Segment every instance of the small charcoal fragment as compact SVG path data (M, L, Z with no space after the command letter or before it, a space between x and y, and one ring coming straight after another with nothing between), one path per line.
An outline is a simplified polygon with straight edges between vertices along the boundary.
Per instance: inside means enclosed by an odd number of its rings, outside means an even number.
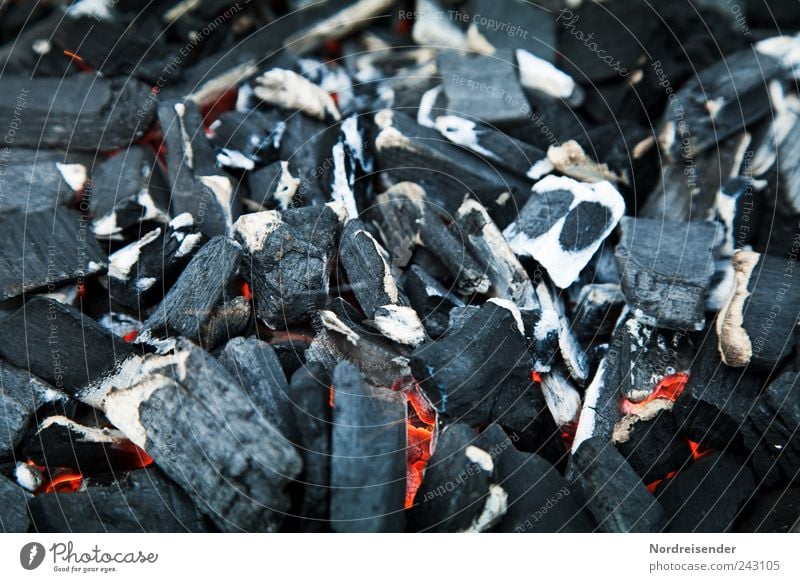
M4 476L0 474L0 533L26 533L30 526L30 519L26 503L28 496L26 492L15 483Z

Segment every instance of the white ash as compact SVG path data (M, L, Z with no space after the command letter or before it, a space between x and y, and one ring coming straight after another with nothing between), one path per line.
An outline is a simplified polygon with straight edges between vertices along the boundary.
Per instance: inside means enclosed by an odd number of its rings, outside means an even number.
M287 109L301 111L308 115L324 121L328 116L337 121L341 120L341 115L335 103L330 95L320 87L294 72L286 69L275 68L258 77L254 89L255 96L264 102Z
M275 211L264 211L262 212L245 214L240 217L233 226L233 233L239 237L243 243L247 251L251 253L262 250L266 242L268 236L284 223L279 212Z
M571 422L576 418L581 406L581 398L579 392L574 388L566 377L557 369L553 369L550 373L543 375L541 385L544 397L547 405L557 426L561 427Z
M73 191L78 192L83 190L88 180L88 169L82 164L64 164L56 162L56 166L65 181Z
M137 263L142 248L157 239L161 233L161 228L157 228L143 236L142 238L119 250L112 254L109 258L109 263L108 276L121 280L127 280L130 276L131 267Z
M424 328L416 312L410 307L398 305L385 305L377 309L373 317L373 325L386 337L401 344L414 347L420 344L425 338Z
M326 328L345 336L350 343L357 346L359 335L343 322L338 317L334 312L327 310L321 310L319 313L321 321Z
M518 49L516 53L517 63L520 70L520 81L524 88L538 91L555 98L565 100L571 107L578 107L582 104L585 97L584 91L574 80L571 76L556 67L548 61L540 58L523 49Z
M495 484L490 484L487 498L483 509L480 515L475 518L469 528L465 530L465 533L478 533L486 531L495 525L505 514L508 508L508 495L504 489L499 485Z

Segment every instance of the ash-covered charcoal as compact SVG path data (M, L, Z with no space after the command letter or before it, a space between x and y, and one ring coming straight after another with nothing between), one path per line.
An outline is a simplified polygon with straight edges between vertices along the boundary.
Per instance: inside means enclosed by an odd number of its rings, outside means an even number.
M581 406L581 396L577 389L561 368L554 368L542 377L541 387L544 399L556 425L560 427L564 427L572 423L577 419Z
M12 366L0 360L0 392L3 404L0 408L0 458L8 457L20 442L33 419L35 412L46 403L64 400L65 396L23 369Z
M639 403L651 396L665 376L687 371L695 354L686 335L680 332L674 332L650 327L641 323L633 317L629 317L621 328L622 339L621 362L623 367L621 391L626 398L635 403Z
M3 75L4 92L8 95L22 96L25 104L24 115L24 131L15 132L14 146L35 148L48 147L68 149L72 151L108 151L129 145L144 136L154 119L154 108L148 108L146 103L153 98L150 87L138 81L122 77L102 78L87 73L63 78L26 78ZM0 105L0 119L4 127L9 127L18 111L15 100L7 99Z
M184 492L164 475L158 468L153 467L134 471L121 475L111 483L89 483L85 488L73 493L54 493L33 497L28 504L33 530L42 533L119 533L142 532L206 532L214 530Z
M280 68L272 68L254 80L253 94L264 104L290 111L297 111L306 115L324 122L341 121L341 115L331 95L319 86L293 71Z
M795 533L800 532L800 487L781 488L768 491L760 490L752 495L745 506L741 509L734 523L733 531L740 533Z
M209 139L216 152L217 162L225 167L252 171L256 167L276 160L286 125L283 115L276 111L251 110L246 112L240 111L228 111L221 114L209 127L211 134Z
M299 512L302 517L311 521L309 525L313 528L322 528L323 524L319 520L327 521L330 514L329 498L331 493L330 484L331 450L331 400L330 377L322 364L310 362L293 373L289 387L289 398L292 404L292 413L299 432L298 449L303 458L303 471L297 480L302 484L302 499Z
M204 242L203 234L197 232L190 214L184 213L171 220L169 224L155 229L143 235L137 240L110 255L107 282L110 299L133 310L149 307L164 298L164 291L170 287Z
M329 286L329 270L341 226L340 209L332 204L312 207L294 208L284 212L268 211L243 215L234 226L234 235L242 244L246 256L242 268L242 274L250 284L257 316L272 329L284 329L292 325L308 321L316 310L324 306Z
M504 234L514 252L518 255L530 256L542 264L555 284L562 288L570 286L579 276L581 271L588 263L618 223L625 210L624 199L610 183L604 181L593 184L583 184L566 177L547 176L533 187L533 193L520 212L519 219L505 230Z
M118 430L102 426L92 426L60 414L46 417L40 421L31 435L23 444L21 450L23 457L39 466L52 468L61 467L73 467L83 473L97 471L102 472L138 468L151 464L150 459Z
M719 191L717 195L716 205L718 218L724 223L726 232L726 241L723 251L729 257L734 251L753 244L758 233L756 225L760 224L764 207L762 189L762 182L749 177L738 176L728 180Z
M26 504L30 495L15 483L4 476L0 474L0 533L25 533L29 530L30 524L30 518Z
M375 328L388 339L404 345L416 346L425 340L425 332L418 315L407 303L407 299L401 294L390 266L388 253L366 229L360 220L352 220L347 226L342 234L339 252L339 259L344 267L352 290L365 314Z
M57 389L72 394L109 371L132 350L130 346L104 328L97 322L76 309L52 299L41 297L34 297L8 318L0 321L0 355L8 362L41 378Z
M692 458L692 452L686 442L678 433L678 427L672 414L662 410L651 419L619 424L620 429L613 436L613 444L625 457L630 465L640 476L644 484L650 484L675 471L679 471L689 464Z
M486 209L480 202L466 198L456 212L456 223L472 251L473 255L490 277L492 293L498 297L512 301L520 308L533 308L539 305L533 285L527 273L515 255L498 227L489 215Z
M279 160L288 162L286 169L287 174L280 177L285 184L279 183L278 193L283 194L277 199L288 207L315 204L323 204L331 200L331 189L334 183L334 158L333 149L340 137L340 128L338 124L328 124L302 115L294 114L286 120L286 128L280 143ZM299 182L295 193L291 193L291 179ZM264 196L264 191L255 190L257 196ZM257 185L263 185L263 178Z
M159 467L189 495L197 507L223 531L277 531L289 506L287 486L301 472L302 462L294 447L261 415L253 414L253 404L250 397L224 367L206 352L185 339L175 341L174 351L167 355L131 356L122 363L115 374L85 391L81 396L84 401L101 409L112 423L137 445L148 453Z
M622 276L622 290L635 317L647 325L676 330L700 331L705 325L705 299L714 271L715 250L723 243L723 234L721 225L709 222L678 222L641 218L624 217L621 221L621 239L616 249L615 254Z
M21 211L0 213L0 237L3 241L3 251L0 255L0 300L15 297L23 293L46 288L49 292L65 283L78 280L82 282L85 277L102 272L106 266L106 257L89 232L89 220L75 211L57 207L25 213Z
M663 507L669 519L666 531L677 533L700 532L713 533L730 531L741 508L753 495L756 489L756 482L750 469L740 464L732 455L725 453L715 453L698 460L688 468L665 480L656 490L658 501Z
M598 531L606 532L658 532L666 525L667 516L663 508L647 489L639 476L620 453L608 442L600 437L593 437L582 442L572 456L573 468L575 472L572 484L585 498L588 511L592 514Z
M593 530L591 518L584 512L583 503L573 491L573 489L552 465L538 455L519 452L513 446L509 446L500 453L497 463L497 478L500 485L508 495L508 508L496 531L503 532L526 533L587 533Z
M205 135L202 118L197 105L190 100L161 103L158 108L158 118L167 152L166 156L171 192L171 212L177 215L187 212L191 214L199 230L208 237L226 234L240 213L240 204L231 177L217 167L215 155Z
M404 275L403 286L407 293L411 307L418 313L427 334L434 339L442 337L447 331L449 327L449 313L452 308L465 306L463 301L447 289L436 279L425 271L421 266L411 265Z
M377 168L394 182L411 181L421 185L431 201L453 215L463 202L464 194L471 192L488 205L514 204L514 194L526 196L532 182L528 179L522 179L502 169L489 160L444 140L437 130L417 124L405 112L393 110L382 110L374 115L375 133L373 144Z
M243 296L239 295L227 300L213 308L208 319L203 324L200 330L200 343L208 350L213 350L234 338L245 333L253 320L253 312L251 302Z
M422 483L414 499L414 504L408 512L409 530L420 532L478 531L485 529L502 516L508 506L508 495L495 479L495 459L506 449L514 446L510 438L494 425L485 437L480 437L466 424L455 423L447 426L439 435L435 450L428 463ZM484 512L493 519L482 519ZM493 505L496 511L491 511Z
M750 124L769 114L771 107L768 84L781 73L780 61L749 48L727 56L690 79L669 101L659 133L659 140L663 149L672 160L691 160L694 156L730 136L744 129Z
M583 286L578 297L570 326L580 341L590 341L608 336L613 330L616 321L624 306L625 300L621 290L620 285L612 283L592 283Z
M302 181L291 173L289 161L275 161L248 174L248 180L250 201L258 205L262 208L286 211L293 207Z
M175 283L151 316L147 319L135 343L159 345L161 339L176 335L186 337L195 341L201 341L201 330L211 317L214 309L226 298L226 289L237 273L242 259L242 249L239 244L223 237L215 237L198 251L183 271Z
M94 169L91 182L91 190L87 193L93 218L93 231L96 237L103 239L123 240L132 235L138 236L141 223L150 221L164 223L168 221L170 201L169 190L162 172L151 149L141 146L135 146L118 153Z
M691 366L688 382L675 403L673 413L682 433L693 441L711 449L741 451L743 446L742 433L748 414L753 407L764 384L763 376L757 373L729 367L722 362L717 346L717 337L711 325L709 331L699 348Z
M71 205L83 191L87 184L88 178L87 165L92 161L85 156L68 155L58 152L16 148L4 150L3 158L3 182L0 190L3 194L0 212L4 213L15 210L30 212Z
M398 532L403 530L406 481L406 443L407 405L404 395L369 386L355 367L347 363L340 363L333 373L333 385L335 392L332 419L333 424L331 444L331 488L330 515L332 530L340 532Z
M439 414L451 419L480 423L487 419L503 384L516 368L529 369L530 358L522 320L518 309L507 300L491 299L472 313L459 329L452 331L438 340L420 345L414 352L411 359L411 369Z
M237 379L249 397L258 414L262 416L273 425L291 442L296 442L298 429L293 416L293 404L289 396L287 381L276 354L270 345L254 337L247 338L237 337L227 343L219 358L220 363Z
M741 249L732 257L735 273L733 289L728 301L722 308L717 319L717 333L719 337L719 350L725 365L740 368L746 366L762 370L772 370L792 352L797 340L796 321L800 312L800 288L791 280L795 261Z
M555 61L556 27L551 11L540 5L533 5L516 0L501 5L491 0L471 0L466 4L464 17L469 23L466 34L469 49L487 55L502 54L503 50L524 49L549 62Z
M411 252L417 244L421 244L434 253L448 271L455 282L457 290L464 295L479 293L484 294L489 290L490 281L484 270L466 247L463 239L458 232L450 229L443 221L443 217L435 205L429 203L424 189L418 185L411 182L400 182L376 197L377 210L380 222L380 231L392 255L392 263L401 266L410 258Z

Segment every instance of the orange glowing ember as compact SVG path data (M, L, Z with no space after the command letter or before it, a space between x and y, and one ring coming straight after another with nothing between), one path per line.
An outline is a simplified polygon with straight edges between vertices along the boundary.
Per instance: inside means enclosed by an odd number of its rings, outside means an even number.
M540 385L542 381L541 376L538 372L534 371L531 371L530 376L531 381Z
M58 474L45 485L42 490L43 493L72 493L78 491L84 478L78 473L74 473L70 471L65 471Z
M424 470L431 455L431 441L433 434L433 428L415 427L409 421L408 428L407 453L407 480L405 504L405 508L412 507L416 493L422 482Z
M655 494L658 487L664 480L674 478L678 473L678 471L671 471L662 479L657 480L651 483L646 486L649 492Z
M635 403L626 398L623 398L620 405L621 411L625 414L637 414L641 412L647 404L657 399L663 399L675 402L683 391L688 380L688 374L682 372L665 376L659 383L653 393L644 400L638 403Z
M241 284L241 294L248 302L252 300L252 295L251 290L249 284L245 281L244 280Z
M712 453L713 451L712 449L705 447L698 443L687 438L686 441L691 451L694 460L696 461Z
M81 57L77 54L71 51L67 50L63 50L63 54L69 57L74 60L83 62L83 58Z
M134 330L129 332L123 336L123 341L127 343L132 343L138 336L138 331Z
M333 385L331 384L329 387L329 400L328 398L329 406L330 408L334 408L335 398L335 390Z

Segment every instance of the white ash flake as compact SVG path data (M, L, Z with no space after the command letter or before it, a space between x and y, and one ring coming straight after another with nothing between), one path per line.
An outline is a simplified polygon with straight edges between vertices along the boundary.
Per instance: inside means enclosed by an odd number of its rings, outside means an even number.
M334 312L327 310L321 310L319 313L321 321L326 328L330 330L344 335L351 344L357 345L359 338L358 334L338 318L338 317Z
M78 192L84 189L88 179L88 169L82 164L64 164L56 162L56 166L65 181L73 191Z
M157 228L145 235L140 239L121 249L112 254L109 258L109 265L108 276L121 280L126 280L130 275L130 270L137 262L142 248L149 244L161 235L161 229Z
M246 248L250 253L260 251L264 246L268 236L283 224L280 214L276 211L264 211L262 212L245 214L240 217L233 226L233 232L239 235L244 243Z
M379 308L373 317L373 325L386 337L401 344L414 347L420 344L425 338L424 328L416 312L411 307L396 305L386 305Z
M330 94L317 85L290 70L278 68L274 68L257 78L254 93L256 97L265 102L287 109L298 110L324 121L329 116L337 121L341 120L341 115Z
M547 61L538 57L523 49L518 49L516 53L517 63L520 70L520 82L525 88L542 92L550 96L567 101L573 107L580 106L584 98L584 92L571 76L565 73Z

